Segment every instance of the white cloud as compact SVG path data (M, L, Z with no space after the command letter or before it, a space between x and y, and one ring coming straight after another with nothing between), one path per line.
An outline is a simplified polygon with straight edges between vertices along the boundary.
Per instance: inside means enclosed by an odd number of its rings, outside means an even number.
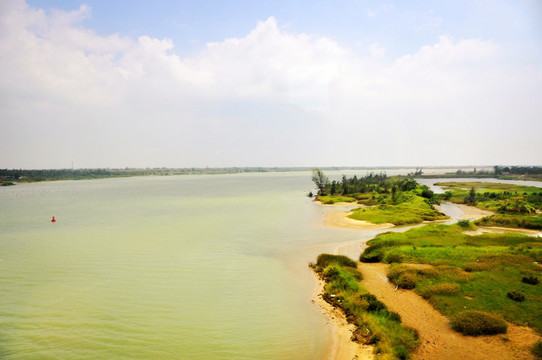
M497 138L506 136L525 145L517 159L536 159L531 152L541 152L540 143L532 134L540 132L538 99L542 96L541 69L517 69L502 59L503 49L496 43L479 39L454 40L451 36L442 36L437 42L390 62L381 61L386 49L375 43L369 47L370 57L357 56L331 39L304 34L291 34L279 29L275 17L260 21L247 36L209 44L200 54L184 58L175 54L173 41L143 35L133 40L118 34L101 36L81 26L81 21L91 13L86 5L73 12L58 11L47 14L20 1L5 1L0 6L0 64L2 71L0 82L0 167L57 167L75 160L82 166L223 166L238 165L385 164L495 163L507 155ZM524 136L510 135L505 125L512 121L526 131ZM484 144L484 154L474 151L479 144ZM471 160L460 157L469 152L475 157ZM429 145L443 150L427 152ZM43 152L55 155L42 158ZM458 146L469 150L457 151Z
M369 51L371 58L375 59L379 59L383 57L385 52L385 48L378 45L378 43L374 43L369 47Z

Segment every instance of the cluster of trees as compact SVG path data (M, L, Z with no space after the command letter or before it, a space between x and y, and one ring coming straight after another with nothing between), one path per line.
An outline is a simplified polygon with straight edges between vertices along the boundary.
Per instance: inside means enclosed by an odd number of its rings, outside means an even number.
M312 179L318 190L318 195L322 196L329 195L350 195L354 194L375 192L381 194L391 194L394 198L398 193L398 191L410 191L415 189L418 184L414 179L407 177L397 180L397 178L390 178L384 173L375 174L371 173L363 177L358 178L355 174L351 179L343 175L341 181L330 181L324 173L319 169L313 169ZM431 197L433 195L431 191Z
M456 171L456 175L463 176L470 176L470 175L478 177L483 176L488 176L492 175L491 172L482 170L478 170L475 168L474 167L473 171L468 171L462 170L460 169Z
M513 174L518 175L530 174L531 175L538 174L542 174L542 167L538 166L509 166L511 167L505 166L494 166L494 171L495 175Z

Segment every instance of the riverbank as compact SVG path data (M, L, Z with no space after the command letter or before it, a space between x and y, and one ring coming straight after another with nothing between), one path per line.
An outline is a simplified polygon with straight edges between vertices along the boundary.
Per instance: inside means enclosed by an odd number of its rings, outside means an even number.
M344 314L341 310L326 302L323 297L325 282L316 275L318 279L318 284L313 301L318 305L321 310L323 315L327 318L331 337L332 341L326 353L325 360L370 360L374 359L373 350L373 346L361 345L351 340L355 326L348 323Z
M413 359L440 359L445 360L458 358L469 359L507 359L513 357L520 359L534 359L530 351L533 344L541 338L533 329L508 323L509 329L507 334L498 336L466 337L452 330L448 324L449 320L432 306L428 301L411 291L399 290L386 279L387 264L368 264L358 263L358 269L363 275L362 285L404 319L404 324L420 331L421 345L413 354ZM352 334L354 326L348 324L341 310L324 301L322 297L324 282L319 279L319 295L316 301L336 331L342 331L342 335L332 332L333 346L327 359L344 359L344 354L349 359L355 358L364 359L355 353L356 347L359 351L359 345L350 340L348 334ZM343 208L332 205L325 205L326 210L323 219L326 226L367 231L391 228L394 224L377 225L348 218L348 204L341 204ZM455 220L475 220L492 214L492 212L461 204L443 203L444 212ZM469 235L506 232L511 230L504 228L481 228L474 233L463 232ZM529 235L536 235L536 231L521 229L515 230ZM360 247L363 247L363 241L359 240Z

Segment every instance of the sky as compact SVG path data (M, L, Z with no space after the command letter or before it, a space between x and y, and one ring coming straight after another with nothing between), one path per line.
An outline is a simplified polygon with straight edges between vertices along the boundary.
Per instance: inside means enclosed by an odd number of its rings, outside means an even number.
M204 167L391 166L532 165L542 165L542 2L535 0L351 1L244 1L146 1L0 0L0 168L90 168L159 167Z

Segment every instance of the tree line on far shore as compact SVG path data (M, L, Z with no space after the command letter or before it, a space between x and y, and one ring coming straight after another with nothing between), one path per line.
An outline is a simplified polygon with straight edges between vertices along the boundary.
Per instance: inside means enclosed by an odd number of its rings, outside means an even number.
M343 175L341 181L332 180L331 182L321 169L313 169L312 180L317 187L319 196L332 195L348 195L362 193L369 193L374 192L378 193L393 194L399 191L410 191L416 188L417 182L410 177L406 177L399 179L396 177L388 177L385 172L377 173L370 173L363 177L352 176L350 179Z

